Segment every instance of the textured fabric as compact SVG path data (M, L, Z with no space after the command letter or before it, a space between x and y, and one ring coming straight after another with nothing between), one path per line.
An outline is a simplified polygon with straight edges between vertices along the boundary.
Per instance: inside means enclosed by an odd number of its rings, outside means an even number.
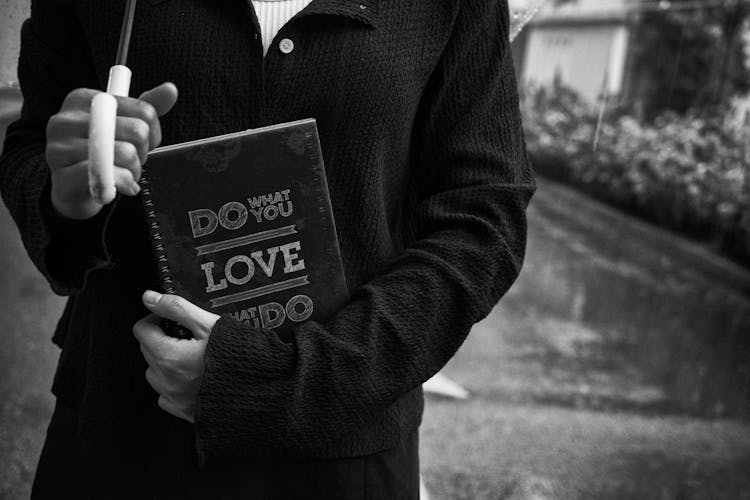
M301 498L333 500L417 500L419 496L419 480L418 431L414 431L393 448L369 455L338 459L246 459L198 467L194 451L179 434L189 433L189 424L166 414L162 417L156 455L151 456L147 474L106 484L92 496L88 487L92 478L111 466L106 461L81 468L80 445L77 433L77 412L58 401L48 429L32 490L31 500L96 498L161 499L189 500L221 499L286 500Z
M300 11L309 4L311 0L253 0L252 3L259 23L262 41L265 55L276 34L296 13Z
M139 3L128 64L133 71L133 96L169 79L181 90L177 106L161 120L166 144L308 117L317 119L336 225L351 301L326 322L300 323L289 340L222 318L210 334L193 438L203 464L239 457L352 457L394 447L419 426L423 407L421 383L440 369L458 349L474 323L485 317L514 281L522 265L526 238L525 208L535 188L523 141L508 35L508 3L483 0L314 0L277 33L294 41L294 50L286 55L273 45L264 60L258 23L246 1L147 0ZM63 349L52 392L78 411L78 432L86 459L111 461L111 477L102 473L101 481L115 480L119 470L135 471L153 451L162 414L144 377L145 363L130 329L147 312L140 302L140 292L156 283L139 198L122 198L103 217L71 230L43 214L49 180L43 156L45 123L71 89L83 86L103 88L114 57L124 5L93 0L32 1L32 18L23 26L19 76L25 100L21 119L9 127L0 166L1 193L18 226L30 255L56 292L71 295L54 337Z

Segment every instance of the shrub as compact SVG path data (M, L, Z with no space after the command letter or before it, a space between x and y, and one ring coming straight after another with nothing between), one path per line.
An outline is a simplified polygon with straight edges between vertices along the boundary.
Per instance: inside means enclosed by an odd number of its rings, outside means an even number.
M729 123L721 109L712 117L689 112L683 115L667 112L648 125L619 109L608 111L601 125L598 142L594 144L598 114L569 89L558 83L549 88L532 89L521 99L528 149L536 170L544 176L568 183L630 212L695 238L710 242L719 250L746 264L750 264L750 133Z

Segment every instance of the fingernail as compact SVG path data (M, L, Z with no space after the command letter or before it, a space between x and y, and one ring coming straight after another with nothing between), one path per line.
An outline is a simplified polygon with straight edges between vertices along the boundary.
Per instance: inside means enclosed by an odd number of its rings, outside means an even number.
M143 302L148 305L156 305L162 297L162 294L151 290L146 290L143 295Z
M136 183L134 183L131 187L131 189L133 196L137 195L140 191L140 186Z

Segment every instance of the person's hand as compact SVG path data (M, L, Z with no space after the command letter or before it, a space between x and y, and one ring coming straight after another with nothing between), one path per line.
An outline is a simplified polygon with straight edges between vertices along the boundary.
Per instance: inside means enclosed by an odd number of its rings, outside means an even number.
M88 143L91 101L101 91L82 88L71 91L65 99L59 112L51 117L47 124L45 157L51 173L51 202L55 210L62 215L74 219L87 219L97 214L103 206L93 199L89 191L88 172ZM118 103L115 138L115 189L120 193L134 197L139 191L138 180L141 174L141 167L146 161L148 152L158 146L162 138L159 118L173 107L177 99L177 89L174 84L167 82L145 92L138 98L116 97Z
M159 395L158 405L165 411L175 416L194 423L196 402L205 367L205 352L210 333L219 316L203 309L176 295L161 294L151 291L146 291L141 300L152 313L134 324L133 331L140 344L141 351L149 366L145 375L148 382ZM160 317L176 321L193 333L194 339L177 339L166 335L160 326Z

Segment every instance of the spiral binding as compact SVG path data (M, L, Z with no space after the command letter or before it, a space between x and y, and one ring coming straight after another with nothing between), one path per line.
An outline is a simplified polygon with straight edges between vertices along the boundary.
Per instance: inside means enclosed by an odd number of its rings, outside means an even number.
M152 192L144 171L139 181L144 209L158 271L159 277L163 292L169 294L175 294L176 290L174 284L166 253L166 248L162 242L163 238L157 216L154 202L151 196ZM181 338L188 338L192 337L191 333L176 323L171 322L165 325L166 329L175 336Z

